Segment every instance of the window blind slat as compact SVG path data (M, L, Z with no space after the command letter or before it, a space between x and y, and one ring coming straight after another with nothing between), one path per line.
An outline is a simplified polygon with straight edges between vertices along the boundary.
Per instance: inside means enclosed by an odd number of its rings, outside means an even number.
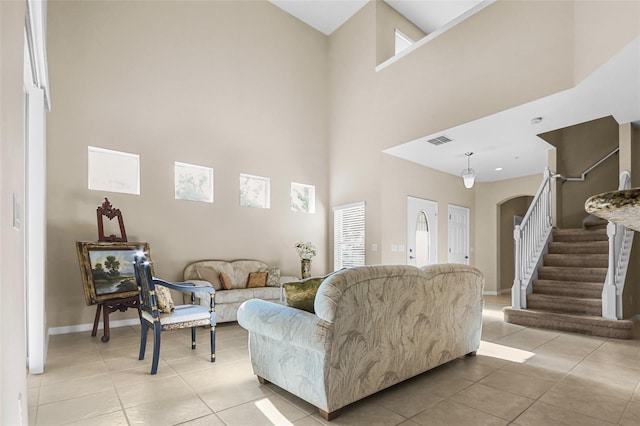
M346 206L334 208L334 271L346 267L361 266L365 265L365 207L364 203L359 203Z

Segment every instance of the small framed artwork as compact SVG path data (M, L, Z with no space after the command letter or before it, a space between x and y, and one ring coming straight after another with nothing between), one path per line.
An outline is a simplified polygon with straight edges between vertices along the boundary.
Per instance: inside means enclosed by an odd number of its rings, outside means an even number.
M149 245L145 242L76 242L76 248L80 267L86 304L91 305L111 299L131 297L138 294L134 270L134 255L138 252L144 252L150 261Z

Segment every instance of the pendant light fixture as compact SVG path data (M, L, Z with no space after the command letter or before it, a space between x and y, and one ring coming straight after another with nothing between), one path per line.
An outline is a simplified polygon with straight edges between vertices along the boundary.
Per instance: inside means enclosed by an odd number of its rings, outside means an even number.
M469 189L473 187L475 180L476 175L474 170L470 167L470 158L472 154L473 156L473 152L466 152L465 155L466 155L468 160L468 164L467 168L462 171L461 176L462 177L465 188Z

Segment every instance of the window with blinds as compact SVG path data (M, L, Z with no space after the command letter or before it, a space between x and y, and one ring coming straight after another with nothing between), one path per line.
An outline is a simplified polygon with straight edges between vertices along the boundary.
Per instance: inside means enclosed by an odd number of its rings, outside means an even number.
M361 266L365 265L365 202L361 202L352 204L334 207L334 270L338 270L346 267Z

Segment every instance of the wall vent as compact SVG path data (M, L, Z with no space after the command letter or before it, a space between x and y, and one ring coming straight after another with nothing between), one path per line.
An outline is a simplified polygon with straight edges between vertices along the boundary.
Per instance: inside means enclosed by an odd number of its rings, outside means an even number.
M444 144L452 141L453 140L449 138L443 135L432 139L427 140L427 142L432 144L436 146Z

